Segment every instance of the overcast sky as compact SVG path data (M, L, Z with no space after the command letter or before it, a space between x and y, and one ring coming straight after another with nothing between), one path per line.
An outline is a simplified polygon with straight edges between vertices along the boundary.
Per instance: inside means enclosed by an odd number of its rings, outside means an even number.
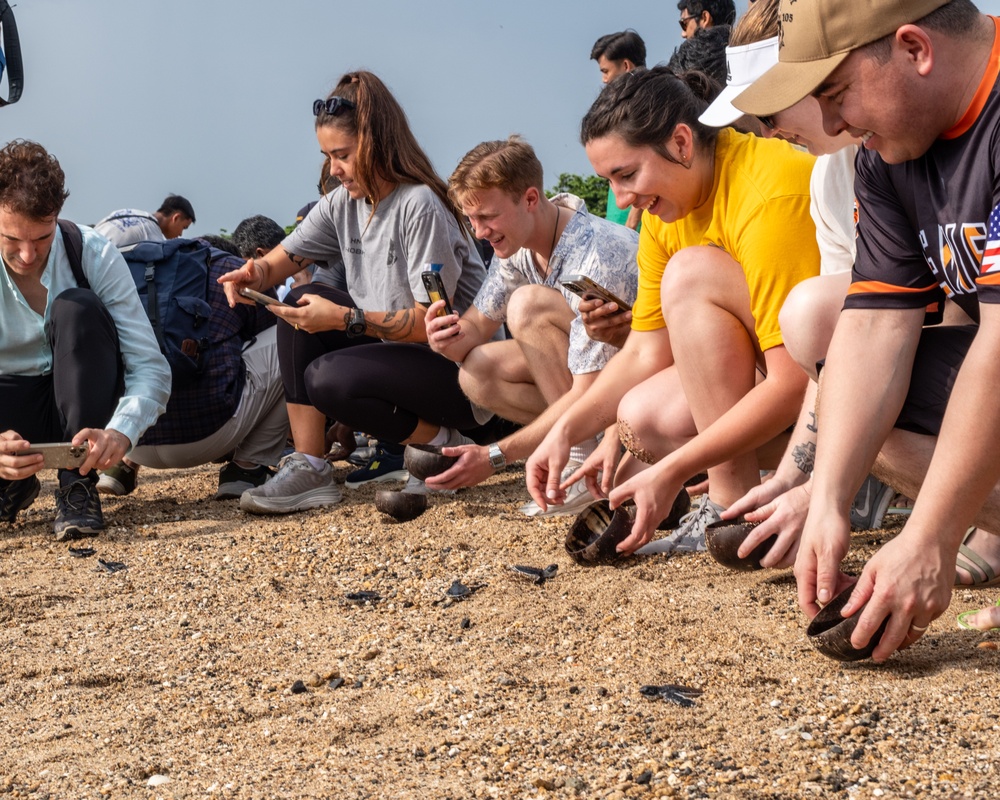
M36 139L61 160L71 193L63 216L90 224L114 209L129 206L153 211L169 191L191 199L197 216L194 234L230 230L244 217L260 212L288 225L299 208L315 197L321 159L313 131L312 100L326 95L343 72L363 68L378 73L402 103L417 137L445 179L462 155L481 141L520 132L536 147L550 188L560 172L593 173L578 140L578 123L600 89L600 74L588 55L595 39L606 33L634 27L646 41L649 65L667 60L680 41L676 0L500 0L387 0L352 2L308 0L18 0L14 8L25 60L25 89L21 102L0 110L0 139ZM982 10L1000 14L1000 0L981 0ZM745 10L747 0L737 0L737 12Z

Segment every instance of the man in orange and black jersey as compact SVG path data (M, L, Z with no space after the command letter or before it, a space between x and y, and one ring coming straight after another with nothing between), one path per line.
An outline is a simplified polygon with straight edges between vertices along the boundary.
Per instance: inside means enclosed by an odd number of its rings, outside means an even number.
M850 502L872 463L882 479L918 500L902 532L880 550L866 566L843 613L849 616L867 603L851 641L861 647L890 616L874 658L880 661L916 640L949 605L953 582L981 587L1000 584L1000 522L1000 461L996 444L1000 434L1000 358L1000 111L1000 31L997 20L981 14L969 0L872 0L862 6L842 0L820 0L807 4L783 0L780 63L734 102L741 110L766 117L812 93L821 102L827 134L849 131L864 142L857 161L858 245L852 285L822 373L818 438L810 508L796 564L800 603L810 616L852 582L838 568L850 544L848 514ZM951 297L977 324L923 329L926 314L938 315L945 297ZM969 537L966 530L973 523L984 526Z

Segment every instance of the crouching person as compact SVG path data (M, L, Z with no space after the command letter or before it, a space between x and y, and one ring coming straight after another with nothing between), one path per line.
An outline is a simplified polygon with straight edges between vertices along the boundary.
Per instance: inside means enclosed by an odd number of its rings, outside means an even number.
M449 193L472 223L476 237L489 241L496 253L488 274L471 308L462 316L436 316L443 310L441 302L428 308L426 322L431 348L461 365L460 385L473 402L525 427L489 447L469 445L445 449L447 454L461 456L453 468L427 481L430 487L448 489L477 484L509 462L528 457L557 418L587 389L618 347L589 337L580 312L581 299L560 283L574 273L585 276L630 306L637 292L637 233L589 214L582 199L564 193L547 200L542 187L543 169L531 146L515 135L506 140L481 143L464 157L449 180ZM625 308L612 309L610 302L602 312L603 338L614 341L627 333L632 314ZM573 514L592 499L581 481L563 506L553 509L556 513ZM571 448L568 471L575 471L597 445L593 437ZM505 322L513 338L505 341L490 341ZM533 501L521 509L530 516L544 513Z
M33 502L41 488L36 474L43 468L43 456L22 454L34 443L68 442L88 448L81 466L57 472L55 537L59 541L98 534L104 526L95 470L115 465L164 410L169 395L170 374L166 359L162 356L124 260L115 247L89 228L59 227L57 218L67 196L60 163L38 144L17 139L0 150L0 246L4 269L0 284L0 431L0 519L10 522Z
M264 484L271 476L286 444L289 428L278 363L274 316L261 305L230 307L218 277L243 265L242 257L212 247L188 261L195 270L207 262L209 276L205 298L212 310L208 325L209 346L198 358L206 360L198 377L182 380L176 377L166 411L121 462L103 473L98 483L99 492L122 496L136 489L140 465L156 469L193 467L213 462L226 462L220 470L215 500L238 499L244 491ZM151 214L125 209L114 212L94 227L125 254L142 242L165 242L164 237ZM188 242L195 247L208 247L208 241L195 239Z

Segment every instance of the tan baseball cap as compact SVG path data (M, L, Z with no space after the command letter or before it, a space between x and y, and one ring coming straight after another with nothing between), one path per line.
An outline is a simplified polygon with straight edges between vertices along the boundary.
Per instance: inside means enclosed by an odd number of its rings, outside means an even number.
M893 33L903 25L916 22L951 0L780 0L779 62L732 101L734 106L746 113L758 116L767 116L788 108L813 92L853 50Z

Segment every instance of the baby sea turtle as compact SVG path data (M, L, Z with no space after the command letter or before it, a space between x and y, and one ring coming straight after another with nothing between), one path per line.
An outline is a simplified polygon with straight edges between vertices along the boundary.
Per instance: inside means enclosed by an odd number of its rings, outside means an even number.
M99 558L97 562L99 571L103 571L111 574L119 572L127 569L127 565L121 562L109 561Z
M374 604L378 602L382 599L380 594L374 591L359 591L345 594L345 600L351 603L360 604L365 604L367 603Z
M641 694L650 699L661 699L685 707L691 707L695 705L693 698L699 697L704 691L700 689L674 684L667 684L663 685L642 685L639 690Z
M68 550L70 556L76 558L86 558L95 555L97 551L93 548L89 547L69 547Z
M541 568L523 565L515 565L511 567L511 571L537 585L541 585L556 575L558 568L558 564L551 564L545 568Z
M476 591L484 587L486 584L480 584L469 586L465 585L459 580L455 580L445 592L446 598L453 601L462 600L467 598Z

